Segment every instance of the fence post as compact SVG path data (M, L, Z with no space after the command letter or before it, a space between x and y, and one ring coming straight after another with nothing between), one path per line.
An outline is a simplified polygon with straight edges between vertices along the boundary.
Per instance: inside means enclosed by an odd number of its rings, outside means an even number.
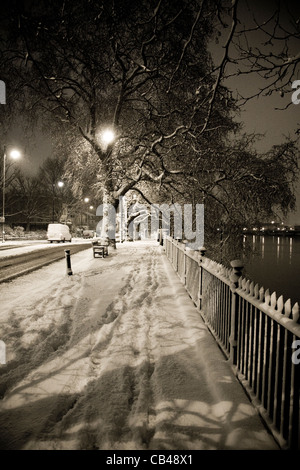
M199 257L198 261L199 271L199 277L198 296L198 307L200 311L202 308L202 299L203 291L202 293L203 285L203 272L202 263L206 252L206 248L205 247L201 247L199 250Z
M232 365L237 365L237 353L238 321L238 303L237 299L236 290L238 286L238 281L242 274L243 264L241 260L233 260L230 264L233 269L230 278L231 283L230 288L232 293L231 308L231 328L229 340L230 344L230 357Z
M187 269L186 256L187 258L186 251L186 244L184 247L183 256L184 272L184 286L186 286L187 282L186 283L187 279L186 279L187 277Z

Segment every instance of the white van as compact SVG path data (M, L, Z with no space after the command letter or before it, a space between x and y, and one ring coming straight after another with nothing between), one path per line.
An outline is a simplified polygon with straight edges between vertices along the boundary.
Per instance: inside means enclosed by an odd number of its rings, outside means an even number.
M71 234L68 226L64 224L55 223L53 224L49 224L48 227L47 234L47 238L50 242L51 243L54 241L60 242L64 242L66 241L71 242Z

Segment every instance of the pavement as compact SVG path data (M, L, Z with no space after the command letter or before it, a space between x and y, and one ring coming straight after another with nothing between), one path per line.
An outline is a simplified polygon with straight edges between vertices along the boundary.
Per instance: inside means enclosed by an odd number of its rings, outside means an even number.
M213 434L215 416L220 416L220 425L222 429L218 436L218 442L216 442L216 449L240 450L282 450L249 398L241 383L235 375L230 361L226 358L204 322L202 326L207 331L196 344L197 351L196 356L200 363L200 367L206 371L206 379L198 391L197 402L212 403L215 405L201 408L201 414L206 422L211 424ZM169 281L177 295L177 299L181 299L182 308L189 312L197 311L185 288L172 267L173 274L169 274ZM169 263L167 258L163 257L165 263ZM186 327L193 329L192 323ZM188 315L190 319L194 315ZM203 416L206 409L206 417Z
M137 242L119 247L116 254L102 260L92 258L84 260L89 269L85 272L81 263L74 270L73 283L67 285L74 297L83 295L80 289L84 282L84 298L78 298L78 304L72 300L77 328L86 335L86 364L92 363L95 380L89 391L98 393L88 393L81 398L80 405L83 414L89 411L95 398L94 411L100 408L101 421L108 426L116 426L111 417L112 406L117 406L116 414L127 413L123 421L136 423L136 432L140 431L139 421L143 411L149 422L145 430L153 431L152 448L210 450L281 450L266 427L233 371L230 363L225 357L204 322L163 251L155 242L147 245ZM59 347L51 375L51 387L62 382L65 388L69 370L71 388L75 379L74 367L69 365L69 355L64 360ZM67 299L63 281L54 295L45 298L43 312L49 307L51 314L60 299L59 294L62 288L63 306ZM28 386L34 403L39 403L36 399L42 387L40 382L36 387L29 381ZM9 425L17 427L21 424L21 435L26 429L19 411L15 422ZM76 373L82 382L84 376L84 368L76 363ZM50 394L49 400L63 396L60 389ZM102 288L102 296L95 297L95 283ZM68 418L72 424L72 414L79 410L75 407L68 411ZM120 407L123 401L135 404L129 409ZM41 408L38 408L37 422L42 421ZM98 436L100 449L106 436ZM102 333L109 342L102 346ZM77 333L74 350L78 355ZM99 330L99 321L105 330L105 334ZM152 402L143 408L143 400ZM129 373L130 377L125 384L124 379ZM110 392L114 383L114 395ZM117 396L116 403L109 404ZM49 389L44 385L43 393ZM148 396L151 388L153 397ZM32 417L29 424L35 423Z

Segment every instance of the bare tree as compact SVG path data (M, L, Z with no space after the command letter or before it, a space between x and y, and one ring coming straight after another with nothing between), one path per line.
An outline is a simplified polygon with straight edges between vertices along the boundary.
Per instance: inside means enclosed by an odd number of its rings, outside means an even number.
M43 187L40 180L37 177L23 176L20 171L12 186L11 190L14 197L14 202L13 206L15 213L21 214L24 218L26 222L26 230L29 231L31 226L31 222L36 218L40 218L44 211L45 207L43 199Z
M240 95L240 103L243 104L256 97L270 95L276 93L283 97L286 93L291 98L294 82L299 79L300 63L299 43L300 35L300 11L299 2L292 0L283 1L279 0L267 3L253 2L246 0L238 0L233 3L236 18L234 33L230 39L225 55L226 69L223 78L238 77L252 76L254 80L260 79L259 84L248 96ZM282 109L288 107L293 103L290 98L287 104Z
M45 218L52 222L57 222L60 220L63 210L63 206L71 203L72 198L71 195L71 190L66 183L64 179L65 165L65 160L63 155L56 155L47 158L41 166L38 173L37 178L41 185L42 189L40 196L43 202Z
M237 108L229 90L224 85L224 79L230 74L228 67L251 59L256 54L246 56L244 50L245 38L252 28L241 28L238 15L239 1L226 2L205 0L179 1L156 0L135 2L127 0L100 0L92 2L50 0L46 2L11 2L5 17L6 35L2 38L1 63L11 70L23 91L28 111L43 113L43 117L55 131L63 137L68 161L65 174L70 180L76 173L73 188L79 194L83 192L86 185L92 185L96 195L104 204L110 204L117 208L120 196L133 189L147 200L152 201L166 195L171 198L179 194L192 200L200 194L207 195L227 211L231 211L230 196L225 184L241 177L229 172L228 163L234 166L239 157L235 150L230 151L229 134L238 128L232 117ZM219 57L215 65L208 51L209 43L216 33L222 35ZM232 56L233 44L238 46L239 58ZM244 181L255 181L250 171L245 176ZM195 184L195 191L188 191L186 182ZM262 199L261 185L255 194ZM257 163L257 156L252 156L252 165ZM72 171L72 165L76 160L76 170ZM262 158L261 165L268 165Z
M171 3L161 0L141 3L112 1L90 3L87 10L82 2L43 2L33 10L26 7L16 11L17 28L13 40L18 43L18 53L12 48L4 54L5 61L9 58L18 71L20 80L30 99L30 108L40 107L52 115L69 133L70 140L80 134L99 158L99 167L95 170L101 175L100 182L103 203L118 206L119 197L145 180L160 185L174 175L183 173L186 155L190 153L189 142L198 138L201 134L214 132L215 138L233 127L229 112L234 107L226 89L219 86L219 80L208 74L211 64L206 42L212 33L212 20L216 9L210 1L175 1ZM105 129L107 125L114 134L113 142L105 142ZM227 98L227 108L223 107L220 102ZM82 35L82 24L86 31Z

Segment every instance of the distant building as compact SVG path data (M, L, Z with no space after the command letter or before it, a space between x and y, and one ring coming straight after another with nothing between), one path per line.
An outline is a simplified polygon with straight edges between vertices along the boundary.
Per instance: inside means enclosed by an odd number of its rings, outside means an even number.
M244 227L243 232L245 234L249 233L252 234L279 235L284 235L295 234L300 231L300 226L295 226L287 224L283 222L278 222L273 221L269 222L261 223L255 226L249 227ZM298 229L295 227L299 227Z

